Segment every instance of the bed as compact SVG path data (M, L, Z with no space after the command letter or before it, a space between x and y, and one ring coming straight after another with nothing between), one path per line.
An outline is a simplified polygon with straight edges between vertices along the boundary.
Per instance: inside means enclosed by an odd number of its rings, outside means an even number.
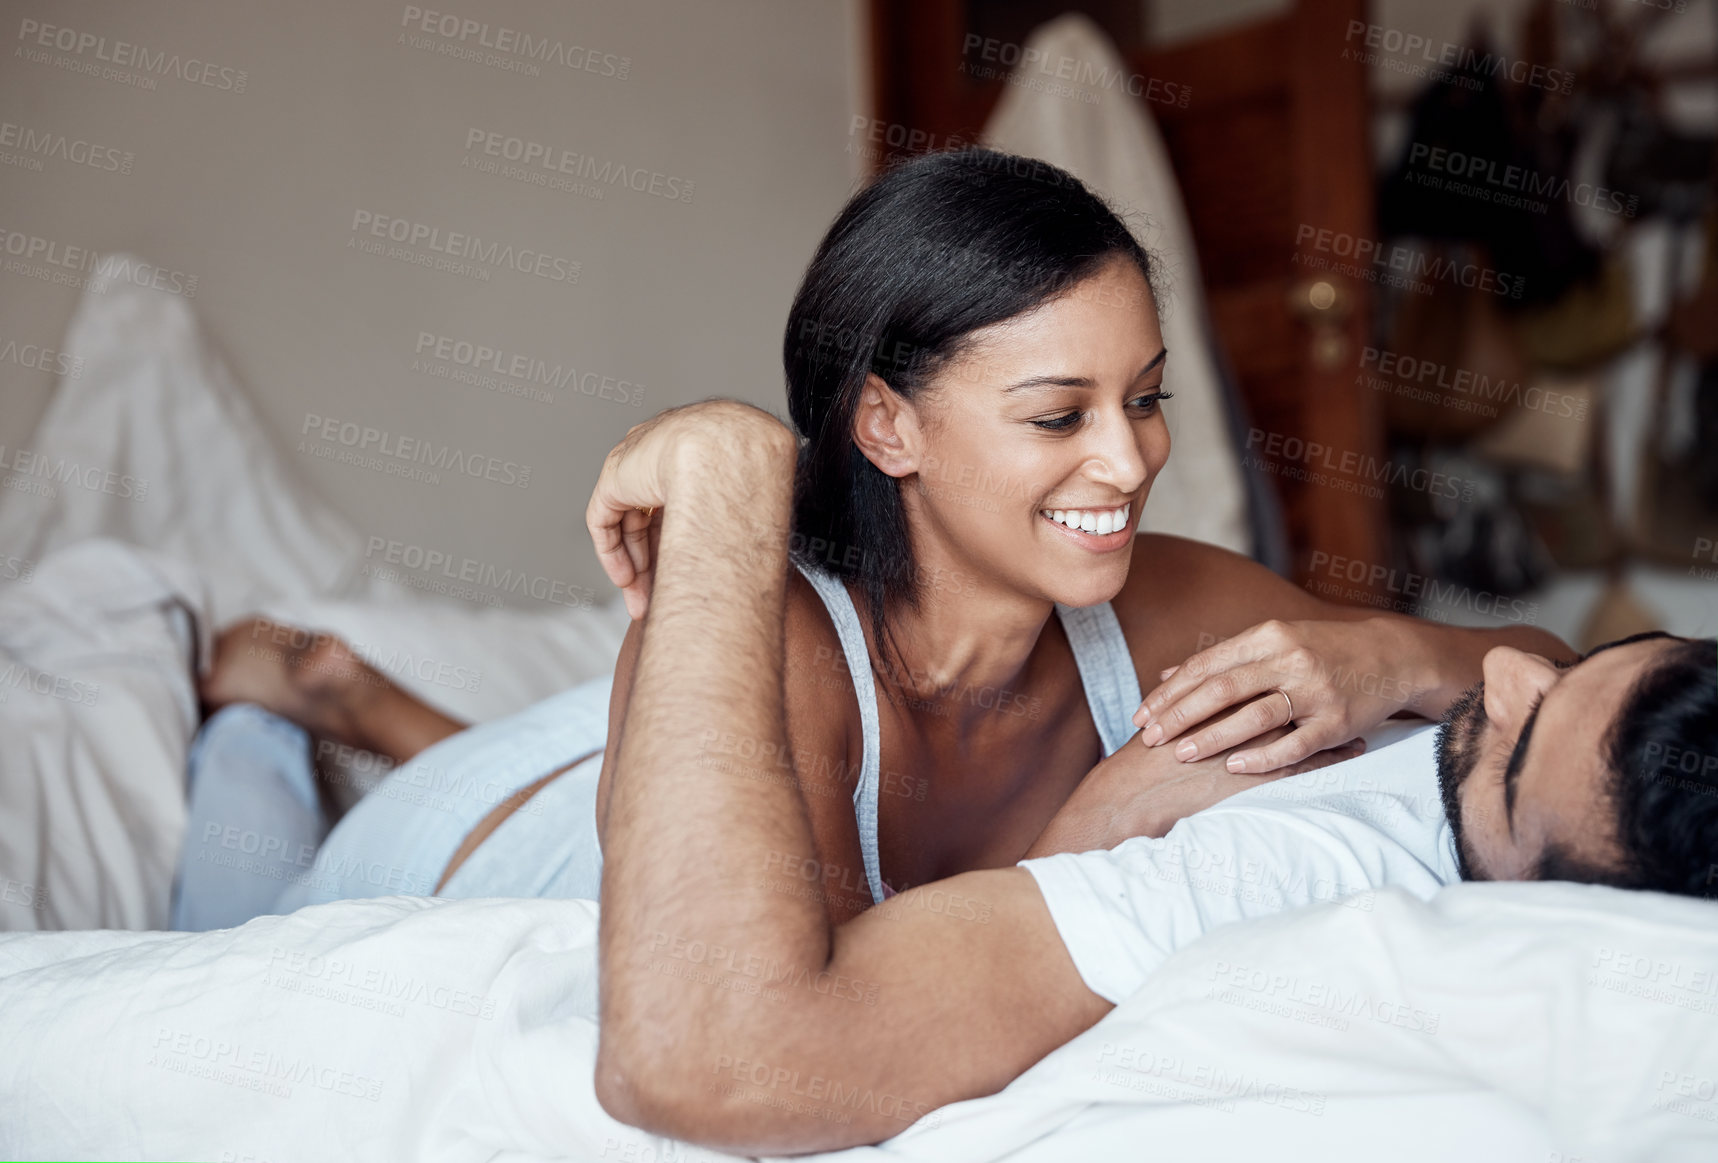
M1573 885L1457 885L1425 903L1393 890L1218 930L1175 955L1135 996L996 1095L939 1108L883 1145L818 1157L846 1163L902 1158L930 1163L1128 1158L1231 1160L1693 1161L1713 1158L1718 1138L1718 917L1710 903ZM0 1154L13 1158L548 1160L711 1160L729 1157L643 1134L612 1121L593 1100L596 907L592 902L383 899L323 906L206 934L94 932L0 937Z
M0 918L10 932L0 950L0 1156L266 1160L699 1160L726 1156L642 1134L610 1120L593 1100L596 904L576 901L453 901L397 897L332 904L205 934L159 933L183 820L183 755L197 719L192 678L212 626L257 606L388 649L466 653L486 682L465 691L402 675L423 696L473 720L507 712L610 666L625 620L617 605L548 616L460 608L374 588L357 535L293 483L178 299L127 289L83 303L66 347L90 354L85 376L67 382L32 443L46 463L102 463L176 497L171 528L143 524L149 510L96 488L0 499L0 553L19 563L0 587L0 651L26 683L1 702ZM828 1155L828 1159L960 1161L1138 1157L1229 1159L1697 1160L1718 1157L1718 904L1572 885L1459 885L1425 903L1393 890L1218 930L1183 950L1112 1014L995 1095L938 1109L881 1146ZM229 478L256 486L212 500L194 472L217 470L230 445Z

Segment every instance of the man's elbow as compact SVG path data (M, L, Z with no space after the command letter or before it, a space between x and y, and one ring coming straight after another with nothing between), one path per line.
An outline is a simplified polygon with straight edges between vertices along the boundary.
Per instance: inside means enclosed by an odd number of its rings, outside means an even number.
M704 1060L683 1046L644 1053L613 1044L605 1033L600 1039L594 1080L596 1097L604 1111L618 1121L648 1133L735 1154L786 1154L851 1146L860 1140L847 1137L842 1126L821 1121L808 1129L803 1116L784 1114L767 1106L746 1102L737 1085L723 1083L729 1073L719 1067L704 1073L690 1064ZM713 1063L734 1061L717 1057Z
M732 1150L747 1134L749 1118L756 1118L756 1108L740 1111L710 1065L719 1059L702 1051L699 1037L689 1031L679 1038L613 1036L609 1029L603 1029L596 1045L596 1100L612 1118L653 1134Z
M649 1055L617 1043L606 1034L600 1036L594 1080L596 1097L603 1110L618 1121L656 1135L704 1143L720 1140L723 1103L715 1088L703 1085L684 1064L684 1055L672 1053Z

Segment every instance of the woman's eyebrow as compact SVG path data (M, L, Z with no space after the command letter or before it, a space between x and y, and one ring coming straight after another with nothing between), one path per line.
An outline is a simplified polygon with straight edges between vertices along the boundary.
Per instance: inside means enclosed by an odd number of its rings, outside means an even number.
M1004 387L1003 392L1007 392L1044 387L1094 387L1094 382L1090 377L1078 376L1051 376L1047 375L1029 378ZM1164 361L1167 355L1167 348L1164 348L1154 357L1132 378L1136 381L1147 375Z

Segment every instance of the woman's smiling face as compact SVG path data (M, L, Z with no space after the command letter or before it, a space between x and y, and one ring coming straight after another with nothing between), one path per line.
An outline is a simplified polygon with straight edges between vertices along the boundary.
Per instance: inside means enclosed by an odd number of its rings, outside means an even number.
M1134 262L1118 256L1066 293L1026 314L973 332L962 354L942 367L912 403L888 393L875 378L867 383L855 423L855 439L877 467L900 479L923 585L949 589L931 570L967 570L997 586L1078 607L1114 598L1127 578L1134 534L1151 482L1167 461L1171 439L1162 411L1166 354L1149 286Z

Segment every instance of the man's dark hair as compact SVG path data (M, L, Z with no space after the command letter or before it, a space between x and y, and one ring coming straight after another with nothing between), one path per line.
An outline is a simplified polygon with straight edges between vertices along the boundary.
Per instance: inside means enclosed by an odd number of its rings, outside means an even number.
M1602 745L1610 776L1606 791L1622 853L1621 863L1609 868L1575 860L1557 848L1547 850L1537 869L1537 879L1576 881L1702 897L1718 896L1718 639L1676 640L1637 680L1623 700Z

